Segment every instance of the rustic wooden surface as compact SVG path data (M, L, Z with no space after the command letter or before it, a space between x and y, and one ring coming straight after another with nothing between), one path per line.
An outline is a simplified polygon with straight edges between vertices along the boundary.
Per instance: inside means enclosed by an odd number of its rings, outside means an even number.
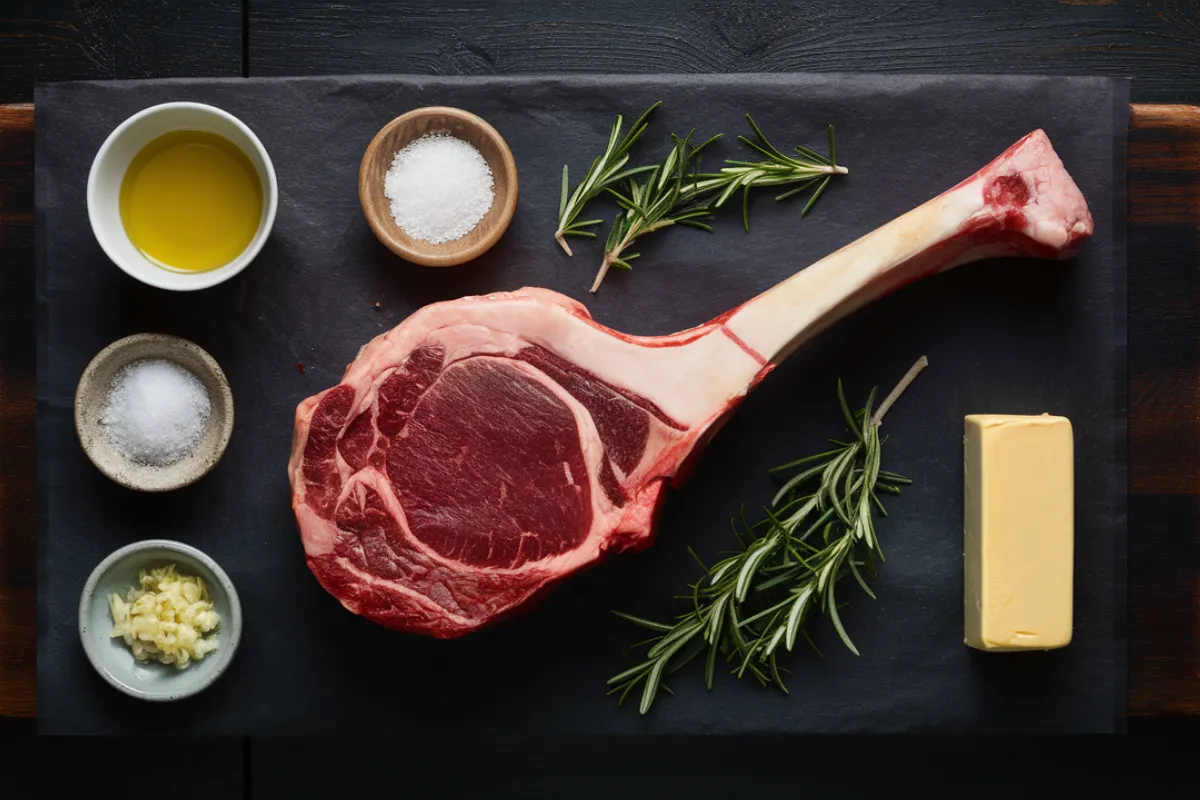
M1134 106L1131 122L1128 169L1129 372L1130 376L1128 577L1129 595L1130 714L1146 716L1200 715L1200 367L1200 107L1180 105Z
M479 74L569 72L669 73L766 71L1087 74L1136 77L1134 99L1143 102L1200 102L1200 1L1188 0L860 0L851 3L822 0L699 0L694 2L627 0L592 3L561 0L457 0L453 3L422 0L249 0L248 74L256 76L355 73Z
M974 0L876 0L832 5L821 0L645 3L640 0L612 0L601 5L555 0L426 2L301 0L41 0L0 16L0 103L31 100L33 80L396 72L439 74L598 72L840 71L1056 73L1131 76L1134 101L1200 104L1200 0ZM1130 712L1138 718L1200 713L1200 269L1200 112L1186 106L1135 106L1130 135L1129 271L1130 479L1129 568ZM34 585L32 115L27 107L0 109L0 453L0 716L34 714Z
M36 712L36 658L35 445L34 227L33 162L33 109L31 105L0 106L0 264L0 401L0 716L33 717Z
M186 0L179 2L156 0L32 0L0 3L0 102L32 102L34 80L155 78L196 76L215 77L243 75L244 12L242 0Z

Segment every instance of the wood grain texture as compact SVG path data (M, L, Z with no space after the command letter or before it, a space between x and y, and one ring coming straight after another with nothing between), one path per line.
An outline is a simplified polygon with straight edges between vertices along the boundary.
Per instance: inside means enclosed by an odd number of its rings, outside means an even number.
M1200 108L1193 106L1133 106L1128 157L1129 183L1129 355L1130 377L1129 450L1130 499L1128 549L1129 598L1128 609L1130 682L1129 711L1138 716L1200 715L1200 269Z
M0 15L0 50L3 54L3 67L0 71L0 102L31 101L34 81L199 76L235 76L243 74L243 3L239 0L38 0L34 2L10 3Z
M1200 0L1115 0L1109 4L1013 3L1009 0L864 0L852 3L753 0L650 3L643 0L614 0L601 6L558 0L458 0L452 4L397 0L250 0L249 74L253 76L368 73L473 74L572 72L664 73L782 71L962 72L1134 76L1134 100L1160 102L1200 102Z
M0 271L0 377L0 716L33 717L36 713L36 556L35 461L34 208L33 178L34 118L32 105L0 106L0 250L4 266Z
M1200 260L1200 107L1181 105L1133 105L1128 158L1129 213L1130 401L1130 491L1143 494L1200 494L1200 311L1200 279L1196 267Z
M241 1L44 0L0 21L5 68L0 74L0 100L29 99L33 80L117 77L316 74L378 72L465 74L572 72L832 71L1053 73L1133 76L1134 99L1164 103L1200 103L1200 0L1075 0L1014 5L1006 0L868 0L850 5L819 2L610 2L600 11L564 0L458 0L452 4L382 0L335 3L327 0L249 0L249 37L243 42ZM1130 712L1135 715L1200 714L1200 458L1200 270L1200 146L1195 109L1135 106L1130 141L1129 180L1130 523L1129 544ZM33 550L33 313L32 113L26 109L0 109L0 307L6 323L0 330L0 639L0 714L33 714L35 613ZM30 643L23 651L8 644L10 630Z

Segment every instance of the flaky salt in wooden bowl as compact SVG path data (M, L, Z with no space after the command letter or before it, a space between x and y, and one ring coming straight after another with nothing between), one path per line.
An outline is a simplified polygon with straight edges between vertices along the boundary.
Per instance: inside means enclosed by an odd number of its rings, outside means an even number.
M373 232L392 252L413 263L435 267L455 266L477 258L493 246L507 230L515 210L518 188L516 164L508 145L493 127L475 114L451 107L422 107L406 113L384 126L368 146L361 163L359 177L359 195L364 214ZM397 223L385 190L385 178L398 152L418 139L435 134L446 134L469 143L483 156L492 174L494 195L490 208L473 228L460 238L436 244L409 235Z

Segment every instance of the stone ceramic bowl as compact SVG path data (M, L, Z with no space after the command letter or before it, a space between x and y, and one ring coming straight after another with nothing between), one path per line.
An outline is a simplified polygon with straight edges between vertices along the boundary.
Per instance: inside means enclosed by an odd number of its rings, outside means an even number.
M86 655L97 672L111 685L125 694L147 701L163 702L181 699L198 693L213 683L227 669L238 647L242 628L242 613L237 593L227 574L208 556L194 547L171 540L146 540L128 545L112 553L97 566L86 582L79 604L79 632ZM109 606L109 596L114 593L124 597L130 589L138 587L139 571L173 564L183 573L201 577L207 585L209 596L220 619L219 627L213 635L217 637L218 648L183 669L154 662L138 662L122 638L111 638L113 623Z
M226 377L214 359L196 344L180 338L161 334L145 333L127 337L111 344L95 356L84 371L77 388L74 409L76 430L84 451L95 466L113 481L133 490L151 492L169 491L191 484L209 472L221 458L231 437L234 419L232 394ZM180 461L165 467L138 464L126 458L111 444L100 422L108 392L118 372L127 365L140 359L162 359L172 361L192 372L206 388L212 405L209 423L195 451Z

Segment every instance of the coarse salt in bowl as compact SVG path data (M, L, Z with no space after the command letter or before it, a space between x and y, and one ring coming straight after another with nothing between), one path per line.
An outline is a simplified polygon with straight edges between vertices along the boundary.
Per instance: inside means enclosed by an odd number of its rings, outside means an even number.
M462 238L477 226L494 203L494 178L486 160L475 147L468 142L444 133L432 133L415 140L398 151L385 177L385 190L395 222L410 237L436 245Z
M359 174L359 195L364 215L378 239L395 254L413 263L436 267L458 265L479 257L499 241L509 226L516 206L518 187L516 164L510 149L498 131L480 117L461 109L440 106L419 108L401 115L383 127L370 143L361 162ZM433 242L410 234L398 223L388 191L387 175L404 149L421 139L438 141L440 135L467 143L482 156L492 177L492 200L482 216L466 233L449 240ZM478 195L470 191L463 193L439 191L439 201L419 213L427 229L414 231L438 241L466 226L479 207ZM397 209L402 215L417 212L413 204L429 198L410 196L398 198ZM456 207L462 217L458 226L437 215ZM472 169L470 159L451 160L455 170ZM428 177L422 177L415 185L429 185ZM477 170L473 181L481 178ZM419 229L423 224L410 224Z
M137 463L164 467L180 461L197 448L210 418L211 404L209 394L200 379L176 362L161 358L147 358L131 362L116 373L102 409L100 420L110 440L123 455Z
M194 483L214 468L223 455L232 435L234 416L232 392L223 371L211 355L191 341L163 334L143 333L118 340L98 353L83 372L76 390L74 412L77 435L87 456L102 473L122 486L139 491L158 492L174 490ZM127 442L119 447L105 423L105 412L112 413L111 398L124 369L132 364L147 361L167 361L187 371L202 384L208 400L203 428L195 442L189 432L174 431L169 427L159 433L187 440L186 454L176 460L167 458L162 466L129 457L140 445ZM133 420L129 432L139 435L154 432L144 430L146 422Z

